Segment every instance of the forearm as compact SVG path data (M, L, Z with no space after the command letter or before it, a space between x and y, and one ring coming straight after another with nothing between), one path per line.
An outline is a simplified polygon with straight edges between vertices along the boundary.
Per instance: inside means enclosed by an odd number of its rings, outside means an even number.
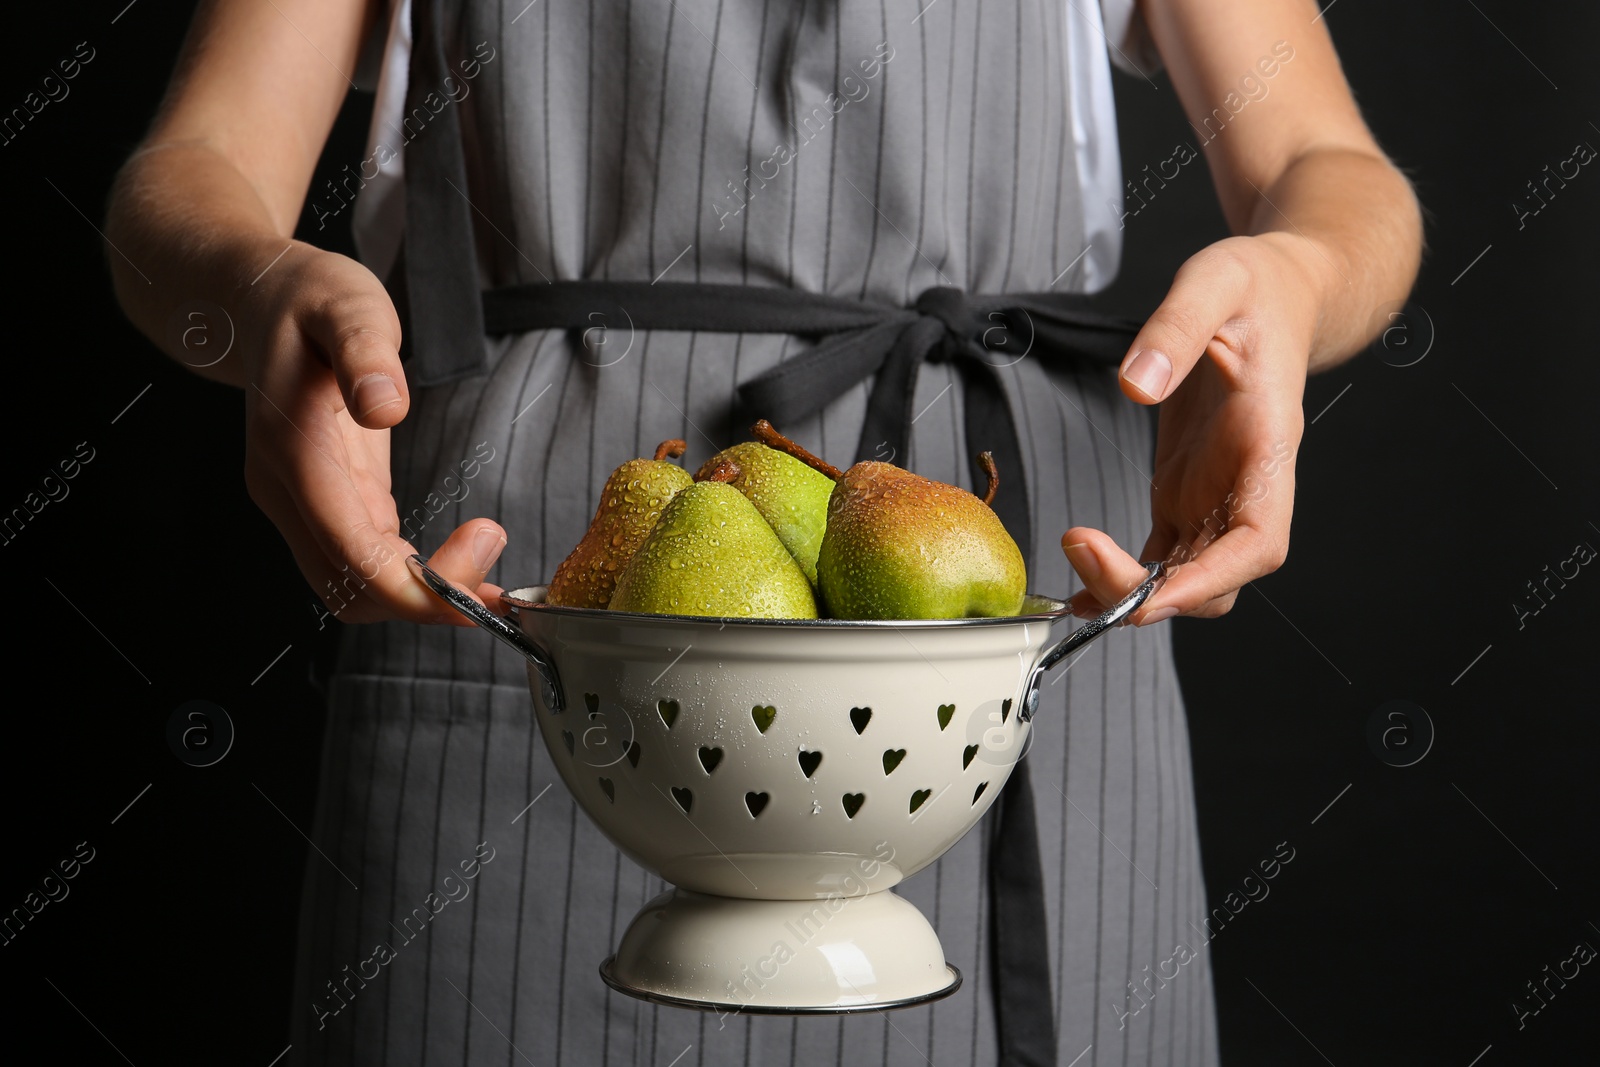
M108 207L106 233L115 250L107 252L118 300L133 322L163 350L206 377L243 385L246 361L229 357L210 367L182 346L186 319L174 318L188 303L202 301L222 307L240 330L253 311L269 305L270 282L312 249L299 245L278 261L290 242L318 157L350 83L348 75L377 6L369 0L201 0L167 97L145 142L120 171ZM240 348L266 344L269 314L242 336Z
M183 347L184 326L174 318L187 303L203 301L225 309L237 324L241 310L256 298L254 280L289 246L295 219L276 217L237 167L201 142L163 144L135 154L117 175L108 210L106 234L117 251L108 253L116 294L125 313L161 350L207 378L243 386L243 360L229 358L202 368L196 353Z
M1273 236L1300 267L1315 299L1317 323L1308 368L1314 372L1335 365L1360 351L1383 327L1378 311L1407 298L1416 277L1422 248L1421 213L1409 182L1388 161L1371 154L1338 148L1308 151L1292 162L1270 186L1259 191L1248 225L1251 235Z

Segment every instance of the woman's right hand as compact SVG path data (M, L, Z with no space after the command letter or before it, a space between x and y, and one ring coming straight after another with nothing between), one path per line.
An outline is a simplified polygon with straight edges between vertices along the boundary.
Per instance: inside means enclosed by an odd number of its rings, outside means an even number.
M288 239L298 224L323 146L350 88L363 43L391 5L374 0L201 0L165 101L140 147L121 168L107 208L107 258L123 309L148 338L204 376L244 388L246 395L246 481L251 496L281 532L311 587L338 619L466 623L410 574L390 478L390 429L408 413L409 393L397 353L402 333L392 303L378 279L355 261ZM476 518L455 530L429 560L437 570L481 598L499 593L482 580L506 542L499 525ZM222 308L234 320L235 353L214 364L195 365L171 335L173 317L189 301Z
M401 537L398 510L391 490L390 431L409 411L409 393L398 353L401 327L389 295L375 276L356 261L296 241L259 279L237 326L246 380L246 483L251 497L283 535L308 583L334 616L349 623L391 619L471 625L412 577L405 561L416 549ZM458 527L430 557L431 567L481 599L496 597L500 589L483 581L507 542L503 528L487 518L475 518Z

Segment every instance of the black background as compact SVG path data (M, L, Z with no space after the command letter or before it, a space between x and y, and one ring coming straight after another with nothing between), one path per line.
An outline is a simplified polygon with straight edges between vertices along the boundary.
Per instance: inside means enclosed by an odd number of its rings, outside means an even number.
M1175 622L1193 738L1207 883L1217 902L1286 840L1296 860L1213 941L1224 1061L1235 1064L1593 1063L1600 974L1588 966L1519 1031L1511 1002L1582 940L1599 947L1593 639L1600 631L1600 572L1588 565L1520 628L1512 603L1583 541L1600 548L1593 401L1600 371L1593 321L1600 173L1588 166L1520 228L1514 201L1536 206L1524 185L1586 143L1600 148L1594 21L1559 7L1494 0L1339 0L1327 16L1351 81L1381 143L1413 178L1428 213L1428 253L1410 308L1372 352L1309 383L1292 554L1284 570L1247 588L1225 620ZM10 345L0 511L10 511L85 440L95 457L4 549L13 620L1 803L7 832L0 910L7 912L83 840L96 857L1 953L9 1053L27 1033L65 1063L268 1063L285 1047L295 912L312 806L322 716L309 665L329 647L309 589L242 488L241 396L175 369L121 319L109 292L99 225L112 172L140 137L170 70L189 5L112 1L8 10L0 110L9 110L83 40L96 51L70 88L0 151ZM1127 222L1125 268L1115 290L1130 308L1151 306L1184 256L1225 233L1205 171L1192 164ZM1197 142L1164 76L1117 76L1125 171L1132 175ZM238 732L227 758L205 769L180 764L165 741L172 709L197 697L223 705ZM1397 698L1425 708L1435 737L1426 748L1420 717L1390 736L1390 766L1367 737L1374 712ZM340 163L360 158L367 101L352 100L328 151Z

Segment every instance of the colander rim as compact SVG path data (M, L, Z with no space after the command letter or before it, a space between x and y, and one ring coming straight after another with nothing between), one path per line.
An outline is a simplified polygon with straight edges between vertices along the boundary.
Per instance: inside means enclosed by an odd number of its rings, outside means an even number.
M544 602L547 585L521 587L502 592L499 597L512 611L530 610L557 616L588 620L704 626L718 628L785 628L841 630L957 629L1055 622L1076 617L1065 600L1038 594L1026 594L1024 600L1025 613L1012 616L945 619L869 620L826 619L783 619L681 615L627 612L615 610L551 605Z

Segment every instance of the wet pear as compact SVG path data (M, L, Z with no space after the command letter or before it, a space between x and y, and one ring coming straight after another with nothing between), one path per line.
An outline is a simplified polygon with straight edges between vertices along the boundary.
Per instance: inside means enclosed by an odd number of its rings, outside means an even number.
M961 488L924 478L891 464L867 461L841 472L792 443L763 421L752 431L759 439L800 459L837 481L829 501L826 530L818 557L818 593L829 616L847 619L925 619L1010 616L1020 613L1026 585L1025 563L1016 544L990 507L999 479L989 454L981 456L990 479L984 499Z
M708 478L680 490L667 505L658 522L618 578L610 606L614 610L646 613L721 617L816 619L816 600L806 575L758 510L731 482L739 474L733 463L725 461Z
M693 483L687 471L665 460L682 455L687 442L675 439L661 443L652 459L635 459L621 464L608 478L588 531L569 556L559 565L548 587L547 602L553 605L592 608L608 608L620 573L644 541L675 494Z
M814 586L817 580L816 566L826 524L828 500L834 488L832 480L799 460L758 442L747 442L725 449L706 463L695 476L697 482L705 480L725 461L733 463L741 472L730 484L748 498L789 551Z

